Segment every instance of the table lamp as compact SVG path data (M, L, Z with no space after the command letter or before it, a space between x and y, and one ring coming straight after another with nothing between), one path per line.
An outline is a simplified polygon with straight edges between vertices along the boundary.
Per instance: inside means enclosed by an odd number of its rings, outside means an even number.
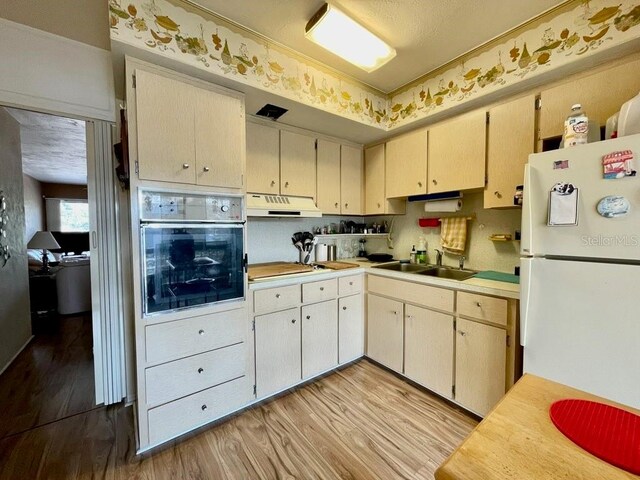
M47 249L59 249L60 246L52 234L47 231L37 231L28 243L27 248L32 249L42 249L42 267L37 273L48 273L50 272Z

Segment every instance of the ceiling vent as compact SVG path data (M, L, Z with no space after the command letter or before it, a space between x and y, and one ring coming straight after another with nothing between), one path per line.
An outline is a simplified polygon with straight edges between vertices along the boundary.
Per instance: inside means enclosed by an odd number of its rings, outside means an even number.
M259 110L256 115L271 119L275 121L279 119L282 115L286 113L288 110L284 108L270 104L267 104Z

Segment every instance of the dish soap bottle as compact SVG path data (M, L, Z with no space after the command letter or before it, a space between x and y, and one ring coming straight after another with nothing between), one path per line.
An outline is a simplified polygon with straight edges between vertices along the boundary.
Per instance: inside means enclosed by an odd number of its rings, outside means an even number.
M564 128L564 146L565 148L588 143L589 125L588 117L582 109L581 104L574 104L571 108L571 112L565 121Z
M421 264L426 264L427 262L427 247L425 239L423 236L420 236L418 240L418 245L416 255L416 263Z
M416 264L417 262L417 255L415 245L413 245L410 254L410 263L412 264Z

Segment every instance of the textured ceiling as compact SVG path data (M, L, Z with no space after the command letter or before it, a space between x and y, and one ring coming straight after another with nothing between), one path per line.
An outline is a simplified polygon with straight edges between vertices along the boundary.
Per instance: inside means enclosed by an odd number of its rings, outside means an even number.
M13 116L20 125L22 155L23 163L23 173L41 182L83 185L87 184L86 138L84 121L15 109L7 108L8 112Z
M324 0L192 0L197 4L303 54L385 92L390 92L518 25L563 2L556 0L451 0L447 1L427 0L331 0L331 2L397 49L397 56L377 71L367 73L323 49L304 37L304 28L308 20L323 4Z

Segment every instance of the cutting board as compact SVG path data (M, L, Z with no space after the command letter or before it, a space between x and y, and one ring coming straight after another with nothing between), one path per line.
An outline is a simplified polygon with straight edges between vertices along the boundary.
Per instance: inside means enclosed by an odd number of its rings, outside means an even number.
M315 262L320 265L328 269L337 270L356 268L359 266L356 264L347 262L331 261L323 261L321 262Z
M268 277L278 276L312 271L312 266L286 262L272 262L268 263L248 265L248 276L249 280L255 280Z

